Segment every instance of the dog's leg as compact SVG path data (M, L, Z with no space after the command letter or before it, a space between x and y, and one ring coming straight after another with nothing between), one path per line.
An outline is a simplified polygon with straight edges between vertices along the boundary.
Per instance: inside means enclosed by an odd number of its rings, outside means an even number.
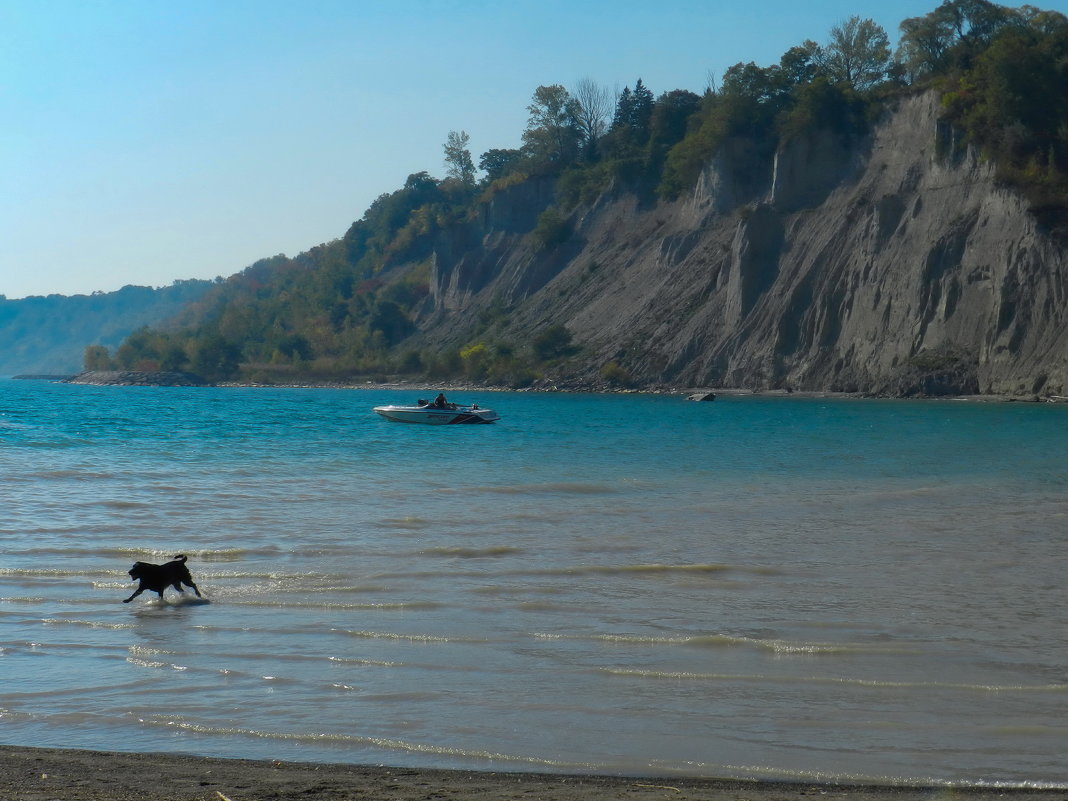
M140 587L129 597L124 599L123 603L128 603L141 594L145 589Z
M196 584L190 580L183 582L189 587L193 589L197 597L203 597L199 590Z

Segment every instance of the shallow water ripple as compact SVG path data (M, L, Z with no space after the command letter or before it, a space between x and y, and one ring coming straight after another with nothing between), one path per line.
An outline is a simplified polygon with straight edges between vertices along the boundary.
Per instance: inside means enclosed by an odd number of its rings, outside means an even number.
M399 399L384 391L101 388L0 380L0 633L0 716L5 743L444 767L1063 786L1063 744L1068 741L1068 598L1061 575L1068 553L1067 407L747 398L692 405L675 397L487 393L470 398L503 414L498 425L440 430L390 424L369 413L372 405ZM134 560L163 561L184 552L204 595L120 603L132 590L126 571Z

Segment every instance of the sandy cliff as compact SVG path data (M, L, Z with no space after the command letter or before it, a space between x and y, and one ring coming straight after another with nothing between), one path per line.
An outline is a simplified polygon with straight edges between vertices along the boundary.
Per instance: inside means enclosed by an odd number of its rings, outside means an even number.
M509 312L497 333L518 342L547 324L564 323L588 357L587 372L613 359L644 383L833 389L894 394L1068 394L1068 335L1065 305L1068 267L1065 248L1040 230L1022 198L995 185L992 167L954 141L952 132L940 122L938 96L928 94L900 101L865 139L849 141L826 131L808 135L784 145L763 174L734 175L727 153L710 162L691 196L670 204L653 204L623 192L610 193L571 214L572 238L553 250L538 250L529 233L551 197L551 186L517 187L496 197L479 220L450 232L437 248L433 268L433 307L422 323L465 342L478 335L479 312L492 304Z

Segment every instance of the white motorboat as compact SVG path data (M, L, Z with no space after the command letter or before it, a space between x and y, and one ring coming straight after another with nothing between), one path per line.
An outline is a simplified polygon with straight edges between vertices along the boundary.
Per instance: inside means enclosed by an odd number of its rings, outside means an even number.
M438 404L421 401L415 406L388 405L374 407L373 411L388 420L399 422L438 425L491 423L499 419L499 415L493 410L480 407L476 404L468 405L452 403Z

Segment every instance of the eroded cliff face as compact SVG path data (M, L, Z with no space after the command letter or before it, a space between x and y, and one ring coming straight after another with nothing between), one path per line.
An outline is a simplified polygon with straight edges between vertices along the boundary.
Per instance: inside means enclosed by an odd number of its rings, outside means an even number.
M536 250L529 235L552 193L547 184L497 197L481 219L451 233L436 251L434 271L434 310L423 324L458 338L471 336L478 311L491 303L510 309L506 332L517 343L546 324L565 323L585 352L587 375L614 359L641 382L697 386L783 387L905 394L915 393L1068 394L1068 261L1064 247L1040 231L1022 198L995 185L992 168L950 141L951 132L939 124L938 97L931 93L902 101L864 140L848 142L827 131L785 145L756 186L731 174L731 162L723 154L709 165L690 198L651 206L628 194L608 195L572 216L572 240L549 252Z

